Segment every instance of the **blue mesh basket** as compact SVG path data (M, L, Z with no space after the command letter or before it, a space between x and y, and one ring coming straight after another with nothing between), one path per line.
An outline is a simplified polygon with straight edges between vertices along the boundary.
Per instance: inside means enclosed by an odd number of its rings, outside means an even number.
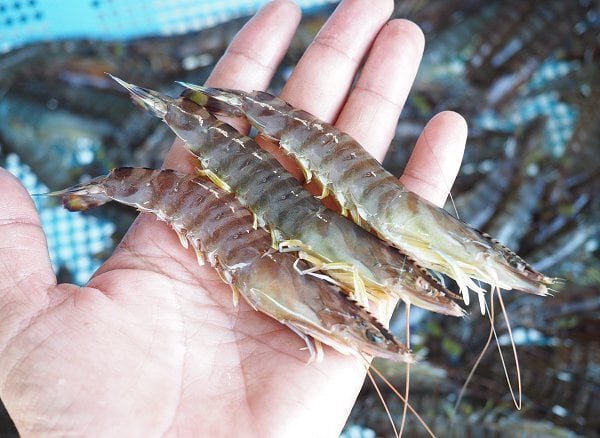
M111 237L117 227L109 221L79 212L68 212L59 203L50 201L45 197L35 197L34 202L39 211L41 222L47 239L50 258L55 272L62 267L68 268L73 274L75 282L79 284L85 284L100 265L101 261L95 256L100 252L111 248L113 244ZM14 154L9 154L4 164L7 170L17 176L28 191L33 194L49 193L49 188L39 182L36 176L26 164L22 163L18 156Z
M0 53L5 52L28 43L69 38L124 39L146 36L181 34L209 27L239 17L252 14L269 0L267 0L139 0L65 0L61 1L49 0L0 0ZM297 4L305 9L309 9L334 2L334 0L296 0Z

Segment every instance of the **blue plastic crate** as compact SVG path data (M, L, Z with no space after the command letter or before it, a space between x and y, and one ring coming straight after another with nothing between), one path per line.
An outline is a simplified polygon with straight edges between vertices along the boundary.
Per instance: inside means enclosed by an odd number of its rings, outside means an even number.
M269 0L262 0L113 0L0 0L0 53L8 51L16 47L35 42L77 38L106 39L128 39L146 36L183 34L212 26L239 17L252 14ZM335 0L295 0L299 6L308 9L335 2Z

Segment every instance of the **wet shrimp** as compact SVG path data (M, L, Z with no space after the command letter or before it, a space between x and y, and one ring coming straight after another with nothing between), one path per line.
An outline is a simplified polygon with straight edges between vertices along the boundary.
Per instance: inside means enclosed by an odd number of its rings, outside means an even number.
M483 313L484 305L482 297L483 289L472 279L484 281L495 288L514 289L545 296L553 280L538 272L515 253L489 236L473 228L416 194L409 191L375 159L347 134L304 111L292 107L281 99L261 91L248 92L210 88L182 83L188 88L182 95L209 110L231 116L243 116L265 136L278 140L283 151L295 158L304 171L307 181L313 177L323 186L323 195L332 194L340 205L343 213L350 214L356 222L407 254L425 267L448 274L457 282L467 305L469 300L468 289L479 293Z
M328 209L299 184L297 180L282 167L279 162L251 139L238 133L234 128L217 119L196 104L185 99L174 99L151 90L138 87L117 79L119 83L128 89L135 100L159 117L184 141L187 149L198 158L206 173L220 186L235 194L242 204L255 214L257 225L266 227L272 234L275 246L282 250L300 250L301 256L311 262L315 269L325 270L349 291L363 305L368 306L367 294L379 309L380 315L391 313L389 297L393 297L435 312L456 316L464 316L464 310L449 297L457 297L436 281L419 265L345 218Z
M170 170L156 170L141 168L118 168L106 175L52 194L60 196L65 207L72 211L86 210L114 201L134 207L140 211L153 213L175 230L186 248L191 244L201 264L205 255L234 293L234 303L239 293L256 310L264 313L290 328L306 342L312 359L322 356L319 341L345 354L378 356L396 361L412 361L413 357L409 350L401 344L363 307L348 298L340 288L322 279L323 275L303 275L299 271L308 269L308 264L289 253L281 253L272 249L270 234L264 230L253 228L253 215L240 205L233 195L225 192L204 177L183 174Z

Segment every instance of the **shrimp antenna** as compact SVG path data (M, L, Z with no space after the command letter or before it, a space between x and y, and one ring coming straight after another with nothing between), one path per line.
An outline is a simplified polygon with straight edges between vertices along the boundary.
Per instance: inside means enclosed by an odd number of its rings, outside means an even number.
M407 404L409 411L414 414L417 419L431 437L435 438L435 435L424 420L413 407L411 404L406 401L405 397L400 394L400 393L379 370L368 361L365 356L359 353L358 357L362 359L368 373L369 373L369 369L375 373L384 383L402 402Z
M492 288L490 293L491 303L489 309L486 302L485 304L490 322L490 332L483 348L472 367L460 391L453 410L452 416L450 421L449 434L450 436L452 429L454 420L463 397L469 384L473 377L475 372L488 349L492 341L494 329L494 318L495 320L493 297L494 289Z
M488 317L490 321L490 332L484 348L477 359L470 372L461 390L458 398L455 404L450 426L450 431L452 428L452 424L460 403L468 385L473 376L475 371L491 343L492 337L495 339L509 390L515 407L519 410L522 408L522 385L520 367L517 351L508 316L502 297L500 288L492 286L490 293L490 308L486 305L488 309ZM497 291L499 303L507 326L507 329L511 344L517 373L517 389L518 397L516 397L510 379L506 363L500 345L494 322L495 318L494 304L493 297Z
M404 430L407 414L410 386L410 363L406 362L405 388L405 400L403 410L402 417L399 434L396 436L401 437ZM406 346L409 350L410 348L410 303L407 302L406 305L405 315L406 323Z
M369 378L382 404L387 415L393 430L394 436L399 437L398 431L397 430L392 416L389 410L389 408L380 390L378 385L373 376L369 368L367 368L366 371Z
M516 346L513 336L512 329L509 320L508 314L506 310L500 290L498 288L498 298L502 313L505 320L515 362L517 377L517 385L518 401L515 397L514 391L511 384L506 365L504 361L496 333L494 333L500 354L505 375L514 404L517 410L522 409L522 386L520 368Z
M506 323L515 362L517 374L517 382L518 402L515 397L514 390L511 384L507 367L498 337L497 333L492 322L490 321L492 325L492 332L494 336L500 357L502 366L510 393L514 404L518 411L522 406L522 394L520 368L516 347L507 313L502 298L500 289L497 287L492 287L490 300L493 300L494 292L495 290L497 292L499 303Z

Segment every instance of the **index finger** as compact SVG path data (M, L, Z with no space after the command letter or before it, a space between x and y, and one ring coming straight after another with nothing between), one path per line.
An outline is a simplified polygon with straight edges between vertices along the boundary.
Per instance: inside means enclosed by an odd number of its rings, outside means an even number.
M327 122L333 123L345 101L353 81L363 59L368 52L381 28L388 20L393 8L393 2L388 0L344 0L339 5L299 61L290 78L282 90L281 97L295 107L302 109ZM262 147L277 158L288 171L301 182L305 179L294 159L284 154L276 145L260 136L256 139ZM314 194L319 191L313 183L308 187Z
M263 7L239 32L213 70L206 83L207 87L230 88L250 91L255 90L265 90L268 86L276 69L286 52L300 20L300 10L293 2L286 0L276 0ZM189 154L178 139L165 158L164 167L193 173L193 167L189 162ZM228 120L228 122L243 133L248 132L248 124L239 120Z
M393 7L393 2L386 0L344 0L339 5L299 61L280 95L293 106L300 108L327 122L333 123L342 106L362 61L380 30L390 17Z

